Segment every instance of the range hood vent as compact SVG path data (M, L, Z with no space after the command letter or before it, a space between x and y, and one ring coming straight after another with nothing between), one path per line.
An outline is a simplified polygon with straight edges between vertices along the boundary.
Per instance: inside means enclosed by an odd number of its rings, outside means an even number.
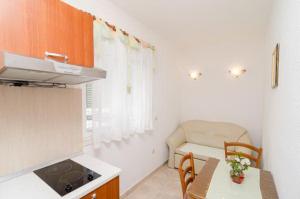
M58 84L73 85L80 84L97 80L101 79L106 77L106 71L100 69L92 68L88 68L54 61L50 60L44 60L18 55L12 53L4 52L0 52L0 82L4 83L15 82L39 83L44 84Z

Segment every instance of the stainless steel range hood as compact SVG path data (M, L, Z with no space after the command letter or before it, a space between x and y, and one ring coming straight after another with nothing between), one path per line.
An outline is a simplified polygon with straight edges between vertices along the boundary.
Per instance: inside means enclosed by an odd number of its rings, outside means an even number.
M84 83L93 81L101 79L106 77L106 71L100 69L92 68L87 68L54 61L50 60L44 60L18 55L12 53L4 52L0 52L0 82L27 82L31 83L54 84L61 84L72 85Z

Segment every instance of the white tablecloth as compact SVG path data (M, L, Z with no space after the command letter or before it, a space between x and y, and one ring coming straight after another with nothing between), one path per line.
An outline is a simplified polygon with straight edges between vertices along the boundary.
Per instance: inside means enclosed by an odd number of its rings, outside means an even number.
M245 173L245 178L242 184L237 184L232 181L230 175L230 166L224 161L220 161L214 172L208 191L206 197L208 199L262 199L260 187L260 170L255 168L250 167Z

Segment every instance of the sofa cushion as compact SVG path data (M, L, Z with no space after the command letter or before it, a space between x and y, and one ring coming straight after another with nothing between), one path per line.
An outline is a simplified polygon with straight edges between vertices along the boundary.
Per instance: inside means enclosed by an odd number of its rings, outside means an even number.
M187 153L192 152L194 156L195 159L197 159L205 161L210 157L216 158L221 160L225 160L225 153L223 149L216 148L212 147L206 146L190 143L185 143L177 148L175 152L176 153L181 155L185 155Z
M198 174L205 164L207 162L203 160L201 160L194 158L195 173ZM183 156L184 155L179 154L175 154L174 159L175 163L174 167L177 168L178 168L181 160ZM188 162L187 160L183 166L183 168L186 168L188 166Z
M186 141L189 143L199 144L202 145L212 147L223 149L224 147L224 141L229 142L234 142L238 141L240 137L241 137L248 132L243 128L237 125L231 123L219 122L211 122L198 120L196 121L190 120L192 121L188 121L181 124L181 127L184 131L186 137Z

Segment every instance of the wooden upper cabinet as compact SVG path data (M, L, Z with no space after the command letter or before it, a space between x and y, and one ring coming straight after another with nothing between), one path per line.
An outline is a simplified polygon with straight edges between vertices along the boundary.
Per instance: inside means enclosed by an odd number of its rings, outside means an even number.
M68 56L68 63L88 67L93 67L94 62L93 41L93 16L87 13L77 9L59 0L0 0L0 25L1 29L0 34L0 50L43 59L45 58L45 52L61 54ZM58 58L58 62L64 60Z

